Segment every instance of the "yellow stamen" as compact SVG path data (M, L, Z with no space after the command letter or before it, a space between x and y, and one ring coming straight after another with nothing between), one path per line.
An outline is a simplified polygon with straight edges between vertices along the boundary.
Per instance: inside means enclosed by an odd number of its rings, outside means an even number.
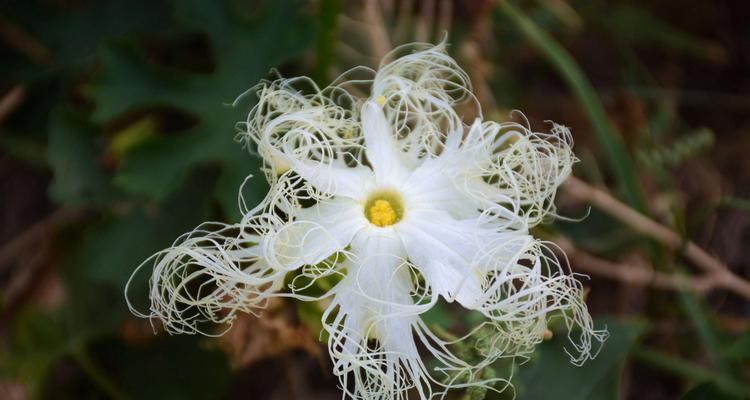
M391 190L386 189L371 193L364 205L363 211L365 216L372 225L379 227L386 227L397 223L404 217L404 205L399 194Z
M375 225L379 227L385 227L393 224L398 220L398 215L388 200L379 199L374 201L373 205L369 208L368 212L369 220Z
M381 95L377 95L374 100L377 104L381 106L385 104L386 100L387 100L385 96Z

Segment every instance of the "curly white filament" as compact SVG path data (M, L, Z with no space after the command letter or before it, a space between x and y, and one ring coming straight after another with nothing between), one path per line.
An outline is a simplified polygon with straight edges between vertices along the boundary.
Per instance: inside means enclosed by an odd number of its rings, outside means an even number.
M322 320L335 370L346 397L357 399L401 399L414 392L422 399L445 396L446 390L476 385L499 391L510 386L508 378L481 379L480 372L499 358L527 357L544 336L550 316L559 314L569 329L571 361L580 364L595 355L607 332L595 329L584 302L582 286L549 249L552 245L533 238L528 229L556 216L554 202L556 190L568 176L575 161L569 129L553 123L551 133L533 132L527 124L483 121L481 116L467 126L454 107L469 100L479 109L466 74L446 52L446 44L409 44L395 49L377 71L358 69L372 74L371 80L341 78L323 89L306 77L262 82L253 89L259 99L235 138L261 157L270 190L259 206L249 210L240 194L240 205L245 217L237 225L205 224L178 239L173 246L150 257L138 269L152 266L149 312L132 311L137 315L161 320L169 332L215 334L206 322L231 324L237 312L256 312L270 297L283 296L307 301L331 298ZM464 361L450 349L455 344L437 336L420 317L440 301L454 302L482 314L486 321L459 340L482 341L481 360ZM311 296L306 291L319 280L335 277L335 285L321 295ZM439 366L428 369L419 352L427 351ZM358 96L351 86L371 85L369 97Z

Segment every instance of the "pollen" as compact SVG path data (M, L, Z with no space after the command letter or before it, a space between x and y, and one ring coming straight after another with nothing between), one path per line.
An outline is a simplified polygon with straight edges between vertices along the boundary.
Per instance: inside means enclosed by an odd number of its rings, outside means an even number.
M372 223L377 226L382 227L391 225L395 223L397 219L397 215L390 203L386 200L379 199L375 201L373 205L369 210L369 218Z
M365 205L365 215L372 224L378 227L384 227L396 224L402 219L403 213L403 207L399 196L389 191L377 193L370 198Z
M386 98L386 97L382 95L377 95L374 100L377 104L381 106L385 104L387 99Z

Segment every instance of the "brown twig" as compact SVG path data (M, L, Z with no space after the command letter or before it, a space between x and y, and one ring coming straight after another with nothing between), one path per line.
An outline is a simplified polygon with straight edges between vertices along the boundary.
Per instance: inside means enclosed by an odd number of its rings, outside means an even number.
M363 10L365 20L368 26L367 32L369 37L369 41L372 47L373 56L378 60L381 60L392 48L386 31L380 6L377 1L373 0L369 1L365 1Z
M403 0L399 2L398 10L396 10L396 23L395 27L391 32L393 40L397 43L403 43L409 40L410 35L408 34L413 26L412 11L414 7L414 0Z
M450 30L452 25L453 13L453 5L452 1L448 0L440 0L437 13L436 24L436 28L435 35L438 40L442 38L444 34L447 34Z
M567 238L557 237L551 240L565 253L575 270L610 279L629 285L641 287L652 287L665 290L691 290L704 293L721 285L710 275L695 277L667 274L655 270L643 260L636 260L628 262L616 262L601 258L576 248Z
M45 262L49 258L50 244L49 240L42 240L32 253L21 262L17 272L12 276L9 283L4 289L4 300L6 309L15 304L17 299L21 297L24 292L29 288L31 280L37 276L38 270L42 268Z
M46 64L50 62L52 58L50 50L43 44L16 24L0 16L0 39L1 39L31 60L39 64Z
M19 84L11 88L0 100L0 124L18 107L24 98L26 93L26 90L24 86Z
M435 17L435 4L434 0L424 0L419 3L419 15L416 21L414 34L417 42L427 42L432 40L432 34Z
M0 270L9 266L19 257L29 251L34 251L31 246L36 243L41 242L44 237L62 225L66 225L81 218L85 215L84 211L79 209L61 208L51 214L43 220L36 223L14 238L0 248Z
M494 110L497 104L490 87L485 77L487 73L487 68L484 64L479 43L476 39L468 39L462 44L461 49L462 55L468 64L468 72L472 82L475 96L479 101L483 109L488 110Z
M580 201L589 203L617 219L638 233L653 239L674 251L678 252L694 265L702 269L715 287L720 287L731 291L745 298L750 300L750 283L735 274L724 264L691 241L682 237L676 232L629 207L615 198L604 190L592 186L574 177L570 177L563 187L570 196Z

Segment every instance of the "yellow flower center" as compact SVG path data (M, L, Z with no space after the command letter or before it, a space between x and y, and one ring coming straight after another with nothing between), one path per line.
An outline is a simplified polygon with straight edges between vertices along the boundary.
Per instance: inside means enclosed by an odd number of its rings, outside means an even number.
M403 215L403 207L400 199L395 193L389 192L380 192L370 197L365 206L365 214L368 220L374 225L380 227L384 227L392 225L400 221Z
M397 218L397 215L390 203L387 200L377 199L369 210L369 218L372 223L377 226L382 227L394 224Z
M381 106L385 104L387 99L386 98L386 97L382 95L377 95L374 100L377 104Z

